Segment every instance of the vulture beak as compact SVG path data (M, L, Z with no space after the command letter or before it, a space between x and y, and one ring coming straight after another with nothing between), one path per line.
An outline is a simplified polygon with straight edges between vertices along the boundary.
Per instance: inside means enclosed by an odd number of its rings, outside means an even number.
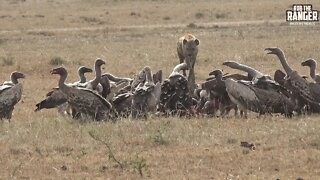
M227 66L232 63L231 61L226 61L221 64Z
M271 48L265 48L265 50L267 53L268 54L273 54L273 52Z
M301 64L303 66L312 66L316 65L316 64L315 60L309 58L309 59L304 60Z
M307 61L304 61L300 64L303 66L308 66L308 65Z
M90 73L94 71L90 68L87 68L86 67L85 72L89 72Z

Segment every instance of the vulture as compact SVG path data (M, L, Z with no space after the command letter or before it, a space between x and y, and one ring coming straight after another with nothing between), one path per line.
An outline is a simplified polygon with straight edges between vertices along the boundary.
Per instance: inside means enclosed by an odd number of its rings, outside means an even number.
M108 77L106 76L101 76L100 83L100 84L102 88L102 90L100 94L102 97L107 98L108 96L111 92L111 83Z
M86 88L97 92L101 95L103 92L103 87L100 83L101 79L102 72L101 71L101 66L105 64L105 61L99 58L95 60L94 68L95 72L95 77L94 79L89 81L86 84L85 82L84 88ZM104 85L104 86L108 86L108 84ZM107 81L106 83L108 83Z
M116 84L111 84L110 87L110 93L108 94L106 99L110 101L116 96L119 94L128 93L126 92L131 92L131 87L127 81L123 81Z
M112 101L113 98L119 94L126 93L130 91L131 91L131 87L130 83L132 83L133 79L120 77L114 76L115 75L108 73L106 73L102 75L102 78L108 78L110 81L110 88L109 93L108 93L106 98L108 101Z
M114 76L115 75L108 73L106 73L102 75L102 79L104 79L104 78L109 80L109 90L107 95L106 93L106 97L109 101L110 100L120 91L120 89L130 85L129 84L134 80L129 78L124 77L120 77ZM131 88L128 89L131 90Z
M291 117L293 115L293 111L295 107L295 103L294 100L282 93L283 87L271 79L271 76L265 75L251 67L238 63L232 62L230 66L230 62L227 62L228 66L231 67L235 67L240 70L245 71L253 77L253 81L247 81L230 79L226 79L225 82L227 92L232 102L233 102L242 110L246 113L246 110L250 110L256 112L260 114L273 113L279 113L283 114L287 117Z
M116 83L125 82L130 82L133 80L130 78L119 77L112 75L114 74L108 73L106 73L101 76L104 77L104 76L108 77L109 80Z
M149 92L145 92L147 88L143 85L149 86L149 90L151 90L153 85L151 82L153 80L157 86L160 86L162 75L162 70L159 71L150 78L151 76L148 75L148 80L146 76L149 70L151 75L151 69L148 67L146 67L137 74L133 80L128 78L119 78L109 74L107 75L110 76L110 80L112 80L117 83L112 85L112 90L110 94L107 99L112 99L112 102L117 113L118 117L129 117L132 112L134 118L142 117L142 116L146 117L146 111L152 107L151 109L154 110L154 105L148 104L147 98ZM155 89L160 89L159 87Z
M111 103L112 102L118 117L129 117L131 113L132 102L133 96L133 92L131 91L131 87L130 83L128 86L127 82L121 82L121 83L112 87L112 90L109 97L107 97L112 99Z
M136 87L140 86L144 86L143 85L146 81L146 74L145 69L143 69L136 75L135 76L131 84L131 88L133 91ZM151 73L151 75L150 79L152 79L153 83L156 84L159 82L161 83L162 81L162 70L160 70L154 74Z
M277 56L280 61L280 62L286 73L286 83L290 91L292 91L292 94L296 96L297 105L297 109L303 109L305 105L306 107L309 111L319 113L320 111L320 85L316 83L310 83L303 77L298 74L298 72L293 70L289 65L286 59L283 51L279 48L266 48L267 54L273 54Z
M3 83L0 87L0 119L4 119L3 118L10 120L12 116L12 113L14 109L14 106L20 101L22 94L23 89L22 84L18 82L18 79L23 78L25 78L25 75L23 73L15 71L11 73L11 81L7 81Z
M234 69L237 69L248 73L248 74L247 78L243 77L243 79L241 76L241 79L245 80L246 79L250 80L248 81L252 81L255 82L256 81L263 76L265 76L266 75L262 73L253 68L243 64L238 63L234 61L226 61L222 64L224 65ZM238 80L240 79L238 78L237 78Z
M133 98L133 94L130 92L127 92L119 94L112 99L112 103L114 107L116 114L117 117L122 117L126 118L130 116L131 112L131 105Z
M208 75L212 75L214 76L216 80L216 84L210 89L215 92L214 93L219 103L219 107L221 116L224 117L233 107L235 110L235 115L237 115L237 107L230 99L226 90L225 79L223 79L223 74L221 70L219 69L218 69L213 71Z
M56 74L60 75L60 77L58 85L60 90L66 95L69 105L79 113L80 113L83 118L89 117L90 118L97 121L107 120L112 117L111 116L112 110L112 105L105 99L97 93L91 90L86 88L76 87L69 86L65 84L65 80L67 79L67 74L68 76L67 70L63 67L59 67L51 70L51 74Z
M169 78L165 80L164 81L161 86L161 91L159 108L160 112L167 114L165 115L173 114L171 115L176 114L181 116L186 115L190 112L191 112L192 109L191 109L194 104L194 100L192 98L188 88L188 81L186 77L184 75L180 74L180 71L185 70L187 69L187 65L186 63L182 63L175 66L175 67L172 72L169 76Z
M285 87L285 79L286 75L283 71L279 70L276 70L274 74L274 80L281 85Z
M143 68L143 69L145 76L145 81L143 85L138 85L133 92L132 107L132 117L134 118L138 118L142 117L146 118L147 116L147 112L150 111L155 111L160 99L161 89L161 83L159 82L155 84L153 80L151 69L149 66L147 66Z
M66 105L62 105L64 104L67 102L67 98L65 94L58 88L54 88L54 89L47 93L46 95L46 99L43 100L37 104L36 105L37 109L36 107L35 111L39 111L42 109L49 109L58 107L59 111L59 112L63 113L68 109L67 104ZM74 82L76 83L69 84L69 86L76 87L83 87L87 80L86 81L85 73L92 72L92 69L82 66L78 69L78 76L79 74L80 81Z
M108 79L109 84L108 93L105 92L106 91L104 87L104 90L103 90L105 95L103 95L107 100L111 100L120 90L121 89L127 86L133 81L133 79L120 77L114 76L115 75L108 73L104 73L101 78L106 80ZM100 83L104 86L105 83ZM129 91L131 89L130 87Z
M136 75L135 75L131 84L131 91L133 91L138 87L144 86L142 85L145 83L146 79L146 75L144 69L143 69Z
M162 70L160 70L154 74L153 75L153 80L155 84L159 83L157 82L162 83Z
M230 78L238 80L244 80L251 81L253 78L248 74L247 76L240 74L236 74L238 73L232 74L227 73L223 75L222 78L222 79L226 80L224 79ZM209 82L211 81L209 80L215 80L215 78L216 77L212 76L212 72L209 73L209 79L208 77L206 81Z
M80 87L84 85L87 81L85 74L86 73L91 73L93 70L90 68L84 67L86 66L82 66L80 67L79 67L78 71L78 75L80 79L79 81L73 83L72 86L76 86Z
M207 89L202 88L202 84L198 84L197 90L196 88L194 92L194 97L197 99L196 108L195 108L197 113L206 114L210 116L214 116L219 108L219 103L218 98L215 97L216 93L208 89L211 89L211 87ZM210 78L210 81L214 79L212 78Z
M201 89L202 91L206 91L207 97L203 98L203 97L200 98L200 102L198 104L198 109L203 109L202 112L207 114L214 113L219 109L220 109L220 114L223 116L227 115L230 110L233 109L235 110L235 115L237 115L238 109L236 105L227 99L229 98L225 90L224 94L223 91L225 82L224 81L229 78L231 78L237 80L248 80L246 81L252 80L252 78L249 73L247 76L246 76L239 74L228 74L222 75L222 71L220 70L215 70L209 73L209 77L205 82L201 84ZM208 104L210 106L208 106L204 104ZM241 110L241 116L243 112ZM225 102L220 102L223 100ZM229 64L232 66L232 63Z
M310 76L316 83L320 84L320 75L316 74L317 62L313 59L308 59L304 61L300 64L303 66L308 66L310 69Z

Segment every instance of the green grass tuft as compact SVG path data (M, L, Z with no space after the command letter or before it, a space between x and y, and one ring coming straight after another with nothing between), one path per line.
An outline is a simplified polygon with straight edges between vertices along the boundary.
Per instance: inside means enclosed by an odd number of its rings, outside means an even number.
M14 65L14 58L10 56L8 57L1 57L1 66L10 66Z
M56 56L54 57L52 57L49 63L51 65L56 65L54 66L58 65L61 65L66 63L66 62L62 57Z

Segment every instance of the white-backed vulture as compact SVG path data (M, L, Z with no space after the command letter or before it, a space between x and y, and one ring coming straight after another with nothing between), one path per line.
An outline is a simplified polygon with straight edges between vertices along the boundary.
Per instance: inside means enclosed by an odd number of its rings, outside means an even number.
M279 90L283 88L279 84L272 80L270 76L262 74L261 72L257 71L254 68L234 62L232 63L237 64L237 69L247 72L253 76L253 81L237 81L232 79L228 79L225 81L226 89L230 98L239 108L245 112L249 110L256 112L260 114L273 113L279 113L283 114L288 117L292 117L295 106L294 100L284 94Z
M65 84L65 80L67 79L67 74L68 76L67 70L63 67L60 67L52 69L51 73L60 75L60 77L58 85L60 90L67 96L67 100L71 107L77 110L75 111L81 113L82 118L88 118L88 117L94 120L100 121L103 120L108 120L111 116L112 109L112 105L106 100L101 96L93 91L85 88L73 87L69 86Z
M94 79L87 82L84 87L86 88L97 92L101 95L103 91L103 86L100 84L102 72L101 70L101 66L105 64L105 61L101 59L99 59L99 58L95 60L94 68L95 72L95 77Z
M12 116L12 113L14 109L14 106L20 101L22 94L23 89L22 84L18 82L18 79L23 78L25 78L25 75L23 73L15 71L16 72L11 73L11 81L7 81L0 85L0 119L1 119L5 118L10 120Z
M219 69L213 71L208 75L212 75L215 77L216 81L216 82L215 86L211 87L210 90L213 91L212 96L213 96L218 99L219 104L218 104L220 111L221 116L223 117L228 114L231 109L235 109L235 115L237 115L238 110L236 104L231 101L226 90L225 79L223 79L223 74L221 70ZM212 99L211 101L215 102L213 97L210 98Z
M316 74L317 62L313 59L308 59L304 61L300 64L303 66L308 66L310 69L310 76L316 83L320 84L320 75Z
M41 109L45 109L58 108L60 113L65 113L66 110L67 112L68 106L69 105L64 105L62 104L67 103L67 99L66 95L59 90L59 88L53 88L51 91L46 94L46 99L45 99L40 102L36 104L37 109L36 107L35 111L40 111ZM77 87L83 87L87 80L86 81L85 73L92 72L92 69L88 68L84 66L82 66L78 69L78 73L80 80L71 84L67 84L70 86ZM59 107L61 105L63 105L63 107Z
M189 91L187 78L179 72L188 68L188 67L186 63L182 63L175 66L175 67L172 72L169 76L169 78L162 83L159 110L164 113L168 115L182 115L180 116L186 115L191 112L191 108L194 104L193 100Z
M298 96L297 98L296 96L297 103L300 109L304 108L303 105L309 106L308 107L309 111L319 113L320 111L320 85L316 83L310 83L304 78L298 74L298 72L293 70L289 65L286 59L283 51L279 48L266 48L267 54L273 54L277 56L280 62L286 73L286 82L288 85L290 91L292 91L293 95Z
M135 118L143 117L147 118L147 112L150 111L155 111L158 104L160 100L161 89L161 85L159 81L156 85L154 83L150 66L146 66L143 70L145 75L145 81L143 85L136 88L133 93L132 106L132 117Z

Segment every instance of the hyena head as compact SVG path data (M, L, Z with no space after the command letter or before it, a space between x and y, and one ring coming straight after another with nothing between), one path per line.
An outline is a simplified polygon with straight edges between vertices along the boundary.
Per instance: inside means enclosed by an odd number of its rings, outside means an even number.
M201 42L197 39L193 35L189 34L187 35L186 35L182 42L183 46L183 53L185 57L186 62L189 68L193 67L198 51L198 46L200 43Z

